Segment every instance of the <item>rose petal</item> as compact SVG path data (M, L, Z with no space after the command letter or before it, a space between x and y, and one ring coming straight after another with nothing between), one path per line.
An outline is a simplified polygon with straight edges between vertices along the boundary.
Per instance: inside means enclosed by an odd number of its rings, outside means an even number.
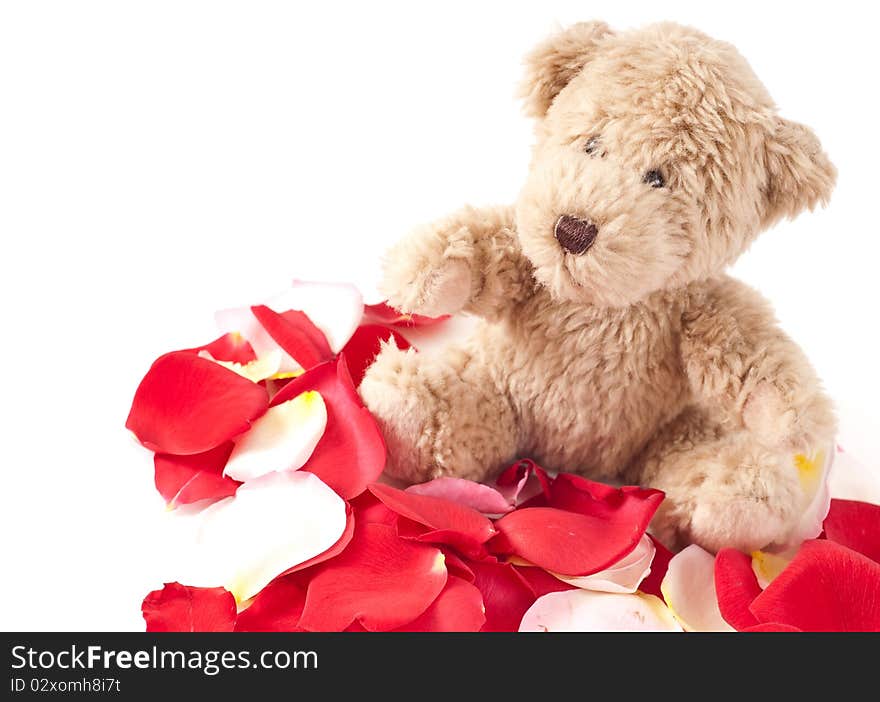
M655 549L655 553L651 563L649 574L644 578L639 587L640 592L656 596L662 600L661 584L667 572L669 564L673 556L672 552L655 538L649 534Z
M560 473L553 481L550 487L549 506L595 517L628 527L637 533L633 542L633 546L643 534L664 497L663 491L630 486L617 488L590 480L574 474Z
M764 588L778 576L787 566L797 551L796 547L781 553L771 553L759 550L752 553L752 569L760 588Z
M324 360L330 360L335 354L330 348L326 337L322 331L316 326L305 312L294 309L278 312L284 320L295 328L307 338L309 342L320 354Z
M352 336L341 351L345 356L355 385L359 386L368 367L373 363L381 348L381 344L393 338L397 349L404 350L411 348L411 344L396 331L387 327L376 325L362 325L357 328Z
M552 592L557 592L575 589L575 586L563 581L544 570L520 559L509 561L520 575L525 579L533 591L536 598Z
M336 362L328 362L315 367L289 382L272 400L273 407L308 390L315 390L321 394L327 408L327 425L323 435L304 469L317 475L345 499L351 499L363 492L367 484L377 480L384 467L386 454L384 441L377 424L358 396L347 369L344 356L340 355Z
M262 358L275 354L281 353L281 359L278 372L284 374L303 370L301 365L287 353L282 350L277 343L258 321L249 307L222 309L215 313L215 322L220 330L239 335L247 340L258 358Z
M831 501L831 507L825 520L824 525L825 534L828 539L863 554L876 562L880 563L880 506L856 501L835 499Z
M414 620L428 608L446 585L447 574L442 553L436 548L400 539L392 527L380 524L356 525L354 537L346 550L336 558L323 564L320 571L310 582L300 626L310 631L341 631L356 621L370 631L388 630L400 627Z
M521 459L506 469L497 477L496 484L497 490L506 498L511 505L518 506L528 503L528 506L546 506L550 496L550 490L551 480L546 471L529 459ZM543 495L544 500L532 502L537 495Z
M478 550L479 545L484 543L496 533L490 521L478 512L472 509L444 499L412 493L375 482L368 489L389 508L405 519L428 528L408 531L405 524L399 524L399 532L403 536L411 536L419 540L428 542L450 544L465 552Z
M189 504L202 500L217 500L234 495L240 483L223 475L223 469L233 448L233 442L229 441L204 453L182 456L167 454L155 454L154 459L155 486L166 501L169 510L183 504Z
M345 550L353 537L356 520L353 510L350 505L346 504L346 525L342 534L336 542L331 547L315 556L289 568L280 575L286 576L305 571L323 562L334 558Z
M225 334L206 345L186 350L187 352L198 354L206 353L212 358L220 362L244 365L256 360L257 356L248 341L240 334L235 332Z
M125 426L134 433L144 446L156 452L184 455L202 453L214 448L247 430L253 421L264 413L268 407L268 395L264 389L215 363L187 352L172 352L157 359L141 382L135 394Z
M880 631L880 564L855 551L828 540L813 540L805 542L789 565L751 604L750 609L760 622L776 622L796 627L805 631Z
M236 616L236 605L233 596L223 588L203 588L187 586L174 582L165 584L162 589L150 592L143 601L142 610L147 632L232 632Z
M499 516L512 510L513 506L500 492L490 486L460 478L442 477L427 482L407 487L405 491L412 494L426 496L449 501L474 510L486 516Z
M387 507L376 497L370 491L364 491L350 502L358 523L378 523L392 526L396 526L398 519L398 515Z
M361 321L364 311L363 298L355 286L348 284L300 281L294 281L290 288L270 298L265 305L278 312L296 310L304 312L315 326L323 333L333 353L338 353L345 345Z
M805 540L817 537L822 531L822 525L830 505L830 495L828 479L834 454L833 450L819 450L811 455L799 454L793 459L798 472L799 480L804 496L804 506L799 521L784 540L774 545L773 551L782 551L797 547Z
M761 590L752 568L752 558L732 548L721 549L715 558L714 579L719 610L724 620L736 629L741 631L757 625L758 621L748 608L753 600L760 594Z
M198 547L193 556L194 577L188 578L191 582L210 584L222 583L240 602L250 599L278 575L325 552L336 544L346 529L347 515L345 502L316 476L302 471L272 472L240 486L235 496L214 504L204 511L198 532Z
M521 508L502 517L495 525L500 533L489 545L495 553L517 555L549 571L565 575L589 575L605 569L617 562L635 548L642 536L641 522L632 523L619 519L598 517L547 507Z
M715 588L714 565L714 557L696 544L689 546L674 556L670 562L661 587L665 602L675 617L687 631L719 632L733 631L732 627L724 620L719 609Z
M612 593L632 593L639 589L640 584L650 571L655 549L653 542L648 535L643 535L636 548L617 562L605 569L592 575L573 577L553 573L553 575L562 581L579 588Z
M444 588L427 610L413 621L395 630L409 632L478 632L486 621L481 593L475 586L460 578L450 575Z
M318 336L317 331L306 316L298 312L281 314L264 305L251 306L251 311L258 321L279 347L305 369L331 359L332 354L325 340Z
M255 421L251 429L237 440L224 470L224 474L236 480L247 481L275 471L296 470L303 466L312 454L323 434L327 423L327 409L319 392L307 391L286 402L274 405L261 417Z
M389 306L386 301L375 304L364 305L364 319L368 322L407 328L421 326L432 325L445 320L450 316L431 317L415 314L406 314Z
M475 578L473 571L465 560L462 559L452 548L440 546L441 551L444 555L448 573L460 578L468 582L473 583ZM396 513L393 518L397 519Z
M517 630L524 614L535 600L535 593L520 573L511 564L486 561L473 561L468 564L474 575L474 584L482 594L486 620L481 631L498 632L509 632Z
M235 373L255 383L275 377L279 375L283 359L283 352L279 350L273 350L262 357L243 364L234 362L218 360L207 351L200 351L199 356L215 362Z
M294 578L276 578L260 592L246 609L239 613L235 626L235 632L285 632L304 631L298 626L305 602L305 591Z
M598 632L621 631L655 631L680 632L681 628L663 602L656 597L639 593L631 594L603 593L577 589L569 591L547 594L537 600L525 614L519 628L520 632Z

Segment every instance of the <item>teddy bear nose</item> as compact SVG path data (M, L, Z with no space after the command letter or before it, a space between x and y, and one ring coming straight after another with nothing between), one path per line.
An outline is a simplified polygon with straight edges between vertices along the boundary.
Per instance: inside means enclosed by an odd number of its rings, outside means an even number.
M598 233L598 228L592 222L567 215L561 215L556 223L554 233L556 239L563 248L573 254L581 254L587 251L594 242Z

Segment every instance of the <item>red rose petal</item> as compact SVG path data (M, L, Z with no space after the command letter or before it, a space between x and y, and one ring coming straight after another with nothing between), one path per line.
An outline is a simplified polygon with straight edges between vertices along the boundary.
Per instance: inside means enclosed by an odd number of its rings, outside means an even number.
M392 526L396 526L398 519L398 515L387 507L376 497L370 491L365 491L349 502L352 508L356 519L359 524L368 523L378 523Z
M309 584L300 626L311 631L341 631L356 621L370 631L392 630L413 621L431 605L446 584L447 573L441 551L427 545L401 539L392 527L380 524L365 524L356 527L354 537L346 550L334 559L323 564Z
M314 473L344 499L350 499L363 492L367 484L376 480L382 472L385 462L385 443L377 424L358 396L346 366L344 357L341 353L336 361L320 364L294 379L275 395L271 404L275 406L309 390L317 390L324 400L328 416L326 429L312 455L302 469Z
M198 354L202 351L208 352L214 360L237 363L243 365L255 360L257 357L249 342L239 333L227 333L206 345L185 350L187 352Z
M456 547L470 557L479 557L484 551L479 547L496 533L491 521L475 510L444 499L412 493L383 484L376 483L369 486L369 490L389 508L405 519L398 524L398 531L401 536L429 542L448 544ZM427 531L407 524L405 520L427 527Z
M144 446L156 452L183 455L202 453L214 448L249 429L251 422L264 413L268 407L268 395L264 388L212 361L187 352L172 352L156 360L136 390L126 427L134 433Z
M191 587L174 582L165 584L162 589L150 592L143 601L142 610L148 632L193 632L232 631L235 623L236 615L236 605L233 595L222 587L209 588Z
M805 542L789 564L751 604L750 610L760 622L777 622L808 631L880 631L880 564L855 551L828 540L810 540Z
M450 318L448 314L440 317L431 317L415 314L405 314L391 307L385 301L380 303L369 305L364 305L365 321L399 327L412 327L432 325Z
M541 568L530 566L524 566L514 565L515 569L529 584L537 598L550 593L576 589L575 586L560 580Z
M406 632L478 632L486 621L481 593L475 586L460 578L450 575L444 588L427 610L413 621L395 630Z
M521 459L503 471L495 481L499 491L512 505L541 506L547 506L550 495L550 488L552 481L546 471L529 459Z
M666 574L670 562L673 556L672 552L655 538L649 534L649 535L655 547L655 554L651 563L649 575L644 578L640 584L638 590L646 594L650 594L656 596L665 602L664 598L661 591L661 584Z
M217 500L233 495L241 483L223 475L223 469L235 444L230 441L203 453L181 456L169 454L155 454L154 459L155 486L170 508L207 499Z
M307 369L332 358L332 353L323 335L308 319L302 312L291 311L281 314L264 305L251 306L251 311L265 330L283 350L296 360L302 367ZM320 337L320 342L315 341Z
M514 553L541 567L565 575L588 575L608 567L631 551L640 540L663 497L663 492L632 487L615 488L562 472L549 485L548 507L525 507L503 517L496 525L505 538L493 540L493 546L501 553Z
M759 624L740 630L744 632L802 632L802 630L796 627L776 622L771 622L767 623Z
M346 358L355 386L359 386L368 367L373 363L381 348L381 343L393 338L398 349L405 350L411 347L410 343L395 330L379 325L370 324L359 326L341 351Z
M432 497L449 501L474 510L484 515L500 515L509 512L513 509L513 504L497 490L489 486L466 479L449 477L441 477L427 482L407 487L405 491L412 494Z
M495 522L500 534L489 546L496 553L517 555L538 566L563 575L588 575L602 570L617 562L635 548L644 531L645 525L639 519L627 520L611 516L599 517L545 507L530 507L516 510Z
M315 325L305 312L293 309L280 313L281 317L307 337L312 346L320 353L324 360L330 360L334 355L324 332Z
M455 551L450 548L446 548L440 547L445 557L445 563L449 574L465 580L468 582L473 583L475 577L473 571L469 566ZM394 515L396 520L398 515Z
M759 622L749 608L756 597L762 593L753 569L751 557L732 548L725 548L718 552L715 561L714 580L719 609L725 621L739 631L756 626Z
M830 509L824 521L824 529L826 538L860 553L880 564L880 506L858 501L832 499Z
M658 490L629 486L617 488L568 473L560 473L553 481L550 488L549 506L556 508L596 517L620 523L628 523L639 532L636 541L641 537L664 497L664 493Z
M516 632L525 613L537 598L530 585L511 564L486 561L469 563L475 577L474 584L482 594L486 619L481 631Z
M398 515L396 525L398 535L402 538L438 545L451 546L468 559L481 560L491 556L484 543L468 534L462 533L455 528L447 529L428 529L422 524Z
M264 588L247 608L238 615L234 631L239 632L286 632L305 631L298 626L304 605L306 592L294 578L277 578Z

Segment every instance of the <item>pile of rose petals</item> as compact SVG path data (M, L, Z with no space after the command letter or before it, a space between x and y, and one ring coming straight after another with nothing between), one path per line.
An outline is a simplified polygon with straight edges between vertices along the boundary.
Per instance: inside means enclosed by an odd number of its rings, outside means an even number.
M180 580L148 594L141 607L149 631L597 631L608 630L709 631L880 630L880 506L834 499L820 535L827 504L827 466L811 487L809 523L800 538L818 536L777 553L744 554L727 549L714 556L692 545L675 556L646 532L664 494L636 487L611 487L563 472L553 477L529 460L516 461L492 485L445 477L401 490L380 480L386 455L381 432L355 389L384 342L410 349L409 331L442 331L440 320L400 314L383 304L365 305L353 286L297 282L288 290L256 306L217 313L222 336L209 344L166 354L155 361L137 388L126 426L154 455L155 485L169 507L189 519L193 538L181 544Z

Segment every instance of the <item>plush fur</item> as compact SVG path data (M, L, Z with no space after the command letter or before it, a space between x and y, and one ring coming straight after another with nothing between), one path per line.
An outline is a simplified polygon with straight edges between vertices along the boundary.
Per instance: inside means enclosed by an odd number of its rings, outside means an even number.
M530 456L548 468L657 487L668 495L653 525L656 535L675 546L693 541L713 551L728 545L748 551L782 543L805 507L792 455L827 445L836 430L832 408L803 352L778 328L770 308L754 290L722 273L764 228L829 199L835 178L834 169L809 129L779 117L767 92L735 48L689 28L667 23L618 34L601 22L578 24L548 39L529 56L523 94L538 131L529 178L515 206L482 209L468 208L413 233L388 253L382 289L391 303L406 311L431 315L464 312L483 318L473 337L436 356L384 347L359 389L383 428L389 450L388 473L410 482L448 475L484 480L517 456ZM590 221L599 229L594 244L582 255L566 252L553 233L562 214ZM666 184L655 188L645 177L658 170Z

